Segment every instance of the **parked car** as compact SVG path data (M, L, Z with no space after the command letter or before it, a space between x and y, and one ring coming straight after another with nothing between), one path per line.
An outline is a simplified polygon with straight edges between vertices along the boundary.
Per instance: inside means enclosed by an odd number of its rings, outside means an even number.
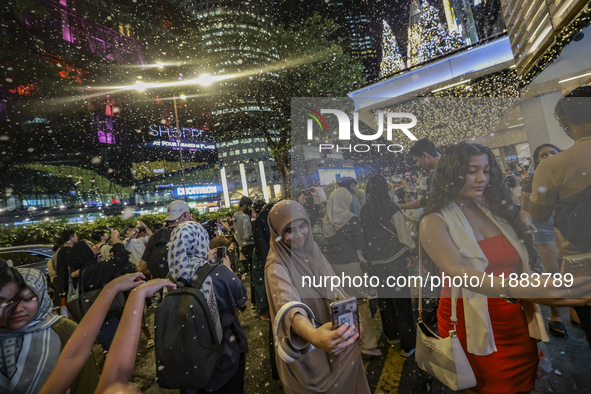
M11 261L13 266L17 268L35 268L42 272L47 278L49 294L55 305L56 289L49 279L47 263L53 254L52 245L24 245L26 246L5 247L0 249L0 259L7 261Z

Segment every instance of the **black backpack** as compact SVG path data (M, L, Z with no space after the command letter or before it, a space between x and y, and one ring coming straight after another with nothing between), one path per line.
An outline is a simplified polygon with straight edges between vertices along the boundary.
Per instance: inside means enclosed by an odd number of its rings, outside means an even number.
M591 252L591 186L587 186L584 190L572 196L556 202L555 206L554 227L558 228L562 236L576 247L579 253L587 253Z
M169 241L170 236L167 237L163 235L161 235L155 244L151 254L146 263L149 270L151 274L154 278L166 278L169 271L168 260L168 249L167 245Z
M155 350L157 383L160 387L170 389L197 389L204 388L218 369L222 361L223 355L223 345L218 342L215 333L215 323L210 314L206 298L199 290L204 280L218 265L206 264L196 272L197 278L189 283L183 280L184 287L169 292L157 308L155 318Z

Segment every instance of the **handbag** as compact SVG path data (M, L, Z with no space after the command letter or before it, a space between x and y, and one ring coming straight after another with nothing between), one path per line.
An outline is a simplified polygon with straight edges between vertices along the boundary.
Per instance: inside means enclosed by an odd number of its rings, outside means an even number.
M429 329L422 319L422 285L419 288L419 319L417 325L417 336L415 358L418 365L421 369L434 377L451 389L455 391L470 388L476 386L476 379L472 369L459 340L456 334L457 315L456 310L459 288L452 286L452 309L451 320L453 327L447 338L442 338ZM419 272L422 277L422 248L419 242Z
M103 287L86 292L82 292L85 287L82 270L80 270L79 278L80 278L78 287L79 297L74 299L66 304L69 314L79 323L99 296L103 288ZM116 293L116 295L106 315L107 318L122 311L126 302L126 297L122 292Z

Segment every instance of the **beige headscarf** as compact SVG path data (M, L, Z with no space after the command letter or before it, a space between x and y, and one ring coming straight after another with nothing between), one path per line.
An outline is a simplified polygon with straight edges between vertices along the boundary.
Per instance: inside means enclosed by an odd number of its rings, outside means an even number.
M302 287L302 276L331 276L335 275L333 268L322 254L319 247L313 239L309 218L305 209L297 201L283 200L276 204L269 213L268 220L270 232L270 248L265 267L265 271L274 270L273 265L278 264L282 265L290 275L291 287L288 291L293 298L309 306L314 313L317 327L331 321L329 303L337 298L334 292L330 292L330 288ZM283 242L282 236L286 228L294 221L300 219L306 220L310 229L302 247L298 249L292 249ZM275 306L273 302L274 290L267 287L267 295L270 300L270 313L273 322L280 305ZM339 363L339 356L331 355L325 353L332 372ZM289 335L291 325L287 325L287 330L280 329L279 339ZM315 352L309 354L303 357L314 357ZM340 287L339 289L346 298L346 294ZM317 387L313 390L309 387L314 392L320 391ZM284 317L284 321L289 319Z
M312 287L299 288L302 282L300 277L305 276L315 277L335 275L333 268L323 255L319 247L313 239L309 217L304 207L295 201L285 200L276 204L269 213L268 222L271 235L270 239L271 243L269 253L267 258L266 267L273 262L280 261L286 268L292 277L293 283L297 285L297 289L302 298L311 298L336 299L335 295L328 289ZM282 235L289 224L298 219L306 220L310 229L303 246L298 249L291 249L282 240Z
M351 218L355 216L350 210L352 199L352 195L346 188L338 188L333 192L328 201L325 215L323 221L323 230L325 237L333 237L339 229L346 225Z

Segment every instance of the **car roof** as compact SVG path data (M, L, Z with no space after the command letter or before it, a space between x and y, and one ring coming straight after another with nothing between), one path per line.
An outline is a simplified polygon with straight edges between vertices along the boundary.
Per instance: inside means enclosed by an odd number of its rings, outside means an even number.
M25 251L38 252L48 254L54 254L52 249L53 245L47 244L36 244L34 245L28 245L8 247L0 248L0 253L7 252L14 252Z

